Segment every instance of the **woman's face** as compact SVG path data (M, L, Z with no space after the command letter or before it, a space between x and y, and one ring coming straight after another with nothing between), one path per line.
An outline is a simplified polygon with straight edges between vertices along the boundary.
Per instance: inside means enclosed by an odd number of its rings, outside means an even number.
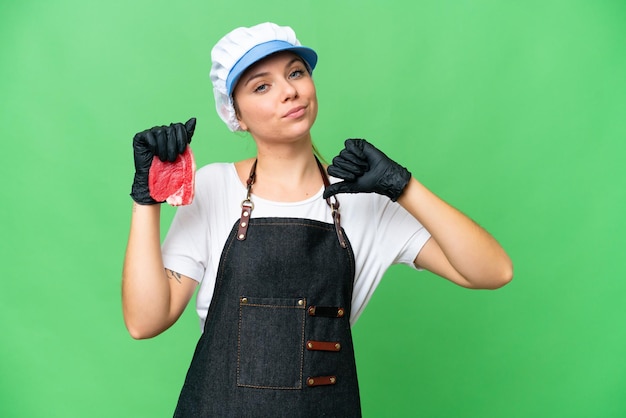
M258 141L280 141L298 139L309 136L310 130L317 116L317 102L315 86L306 66L298 55L290 52L282 52L270 56L256 63L247 69L238 81L233 93L233 98L236 106L239 122L242 128L247 131Z

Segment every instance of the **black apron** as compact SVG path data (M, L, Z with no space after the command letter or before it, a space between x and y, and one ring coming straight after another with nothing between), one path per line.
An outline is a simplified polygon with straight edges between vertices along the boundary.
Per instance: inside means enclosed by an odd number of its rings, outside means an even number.
M352 249L339 224L338 203L331 205L335 225L309 219L289 218L248 218L253 205L250 201L250 188L254 180L254 165L248 185L248 198L244 201L241 219L234 225L221 255L213 298L206 319L204 331L198 343L178 401L174 417L361 417L361 412L355 361L349 320L354 276L354 257ZM323 169L319 164L324 181L329 184Z

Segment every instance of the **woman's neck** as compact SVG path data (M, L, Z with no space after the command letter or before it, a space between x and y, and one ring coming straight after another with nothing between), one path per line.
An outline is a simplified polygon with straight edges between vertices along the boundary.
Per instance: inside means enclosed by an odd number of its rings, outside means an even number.
M312 145L310 141L304 146L299 146L279 147L275 146L269 147L262 147L258 148L255 184L252 188L252 193L267 200L282 201L300 201L308 198L318 192L322 186L323 182L313 151ZM239 163L238 171L241 178L247 179L253 159Z

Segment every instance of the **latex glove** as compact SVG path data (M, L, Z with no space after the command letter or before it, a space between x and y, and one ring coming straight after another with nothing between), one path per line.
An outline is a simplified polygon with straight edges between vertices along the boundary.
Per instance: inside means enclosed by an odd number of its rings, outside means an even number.
M194 131L196 122L196 118L191 118L184 125L181 123L173 123L168 126L156 126L138 133L134 136L133 143L135 171L134 181L132 186L131 195L134 201L140 204L155 204L162 203L154 200L150 195L148 183L148 178L149 172L154 156L158 156L161 161L167 161L174 162L179 154L183 153L187 146L191 141Z
M339 193L376 193L388 196L394 203L399 198L411 177L411 173L406 169L392 160L374 146L363 139L346 139L345 148L333 160L327 170L330 175L345 180L328 186L324 192L324 199Z

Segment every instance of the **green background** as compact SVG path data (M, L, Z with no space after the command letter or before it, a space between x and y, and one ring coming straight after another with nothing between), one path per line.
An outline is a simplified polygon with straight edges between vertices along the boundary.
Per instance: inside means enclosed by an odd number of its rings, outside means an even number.
M175 326L154 340L133 341L125 330L121 314L120 277L131 211L132 137L139 130L196 116L199 120L193 144L198 164L242 159L255 153L250 137L230 133L216 115L209 78L210 48L228 30L269 20L294 27L301 41L317 50L321 58L314 75L321 107L313 138L327 160L337 153L346 137L365 137L413 172L427 186L492 232L515 260L515 279L509 286L493 292L464 290L426 272L416 274L404 267L392 267L354 329L364 417L588 418L626 416L626 270L624 266L626 118L626 3L622 0L556 0L300 1L153 1L4 0L0 1L0 177L2 182L0 320L0 417L170 417L200 330L192 304ZM165 229L175 210L168 207L162 216Z

